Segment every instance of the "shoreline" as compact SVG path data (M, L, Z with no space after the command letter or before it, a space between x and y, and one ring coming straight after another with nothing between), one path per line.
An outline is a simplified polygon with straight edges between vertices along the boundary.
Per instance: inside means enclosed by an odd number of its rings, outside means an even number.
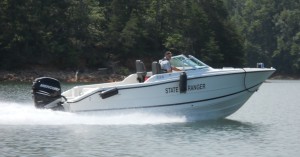
M300 80L300 76L292 75L277 74L274 74L268 79L273 80Z
M44 77L51 77L57 79L61 82L70 82L68 83L76 82L81 83L79 82L86 83L90 82L93 83L97 82L101 83L110 82L122 81L126 76L117 74L108 74L101 71L93 70L89 70L82 72L66 70L62 71L63 70L26 70L10 71L0 70L0 82L33 82L35 78ZM300 76L294 76L286 75L274 74L268 79L273 80L300 80Z
M53 70L49 71L41 70L26 70L10 71L0 70L0 82L33 82L36 78L43 77L51 77L56 79L60 81L61 82L69 82L67 83L75 82L73 83L78 82L78 83L83 82L97 82L101 83L108 82L114 82L123 80L126 76L115 74L109 74L101 72L102 71L91 70L83 72L69 71L60 71Z

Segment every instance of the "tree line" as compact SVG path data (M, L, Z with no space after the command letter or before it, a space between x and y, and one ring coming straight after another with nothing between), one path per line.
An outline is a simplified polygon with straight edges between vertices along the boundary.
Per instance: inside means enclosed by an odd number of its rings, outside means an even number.
M282 1L274 0L225 0L224 3L229 12L231 21L237 25L239 34L243 36L243 46L246 53L246 60L248 65L252 65L258 61L264 62L268 65L274 66L280 74L299 75L300 73L300 0L286 0Z
M39 66L67 69L93 68L104 67L112 61L120 61L121 65L131 67L135 59L144 59L150 61L162 58L165 51L170 50L175 54L192 54L213 67L229 66L233 67L248 66L256 66L256 62L263 62L268 66L273 66L280 72L290 74L298 74L300 69L299 44L300 37L299 24L299 2L289 0L281 2L274 0L170 0L145 0L141 1L131 0L50 0L44 1L22 0L1 0L0 5L0 69L8 69L27 68Z

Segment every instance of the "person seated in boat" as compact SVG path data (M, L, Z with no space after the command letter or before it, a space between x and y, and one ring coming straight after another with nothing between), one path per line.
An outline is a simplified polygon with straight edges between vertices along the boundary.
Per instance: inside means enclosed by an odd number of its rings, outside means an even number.
M171 70L177 71L181 71L181 70L177 68L172 66L170 62L170 61L172 57L172 53L170 51L166 51L165 53L165 57L161 60L160 59L160 63L162 71L162 72L169 73L173 71Z

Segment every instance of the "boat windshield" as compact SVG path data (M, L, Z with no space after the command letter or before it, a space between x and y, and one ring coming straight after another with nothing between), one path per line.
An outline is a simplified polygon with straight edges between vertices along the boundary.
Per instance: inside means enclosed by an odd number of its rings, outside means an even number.
M182 70L194 69L198 69L210 67L193 56L191 55L189 55L189 57L184 56L186 55L179 55L177 56L172 57L171 61L170 61L172 66L174 66Z

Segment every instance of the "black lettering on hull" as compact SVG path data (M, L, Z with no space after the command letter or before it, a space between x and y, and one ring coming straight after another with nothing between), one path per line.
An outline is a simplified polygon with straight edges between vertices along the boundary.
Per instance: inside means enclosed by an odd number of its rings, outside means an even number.
M188 85L187 87L187 91L193 91L202 90L206 88L206 85L204 84L196 84L194 85ZM179 87L171 87L169 88L165 88L165 92L166 94L177 93L179 92Z

